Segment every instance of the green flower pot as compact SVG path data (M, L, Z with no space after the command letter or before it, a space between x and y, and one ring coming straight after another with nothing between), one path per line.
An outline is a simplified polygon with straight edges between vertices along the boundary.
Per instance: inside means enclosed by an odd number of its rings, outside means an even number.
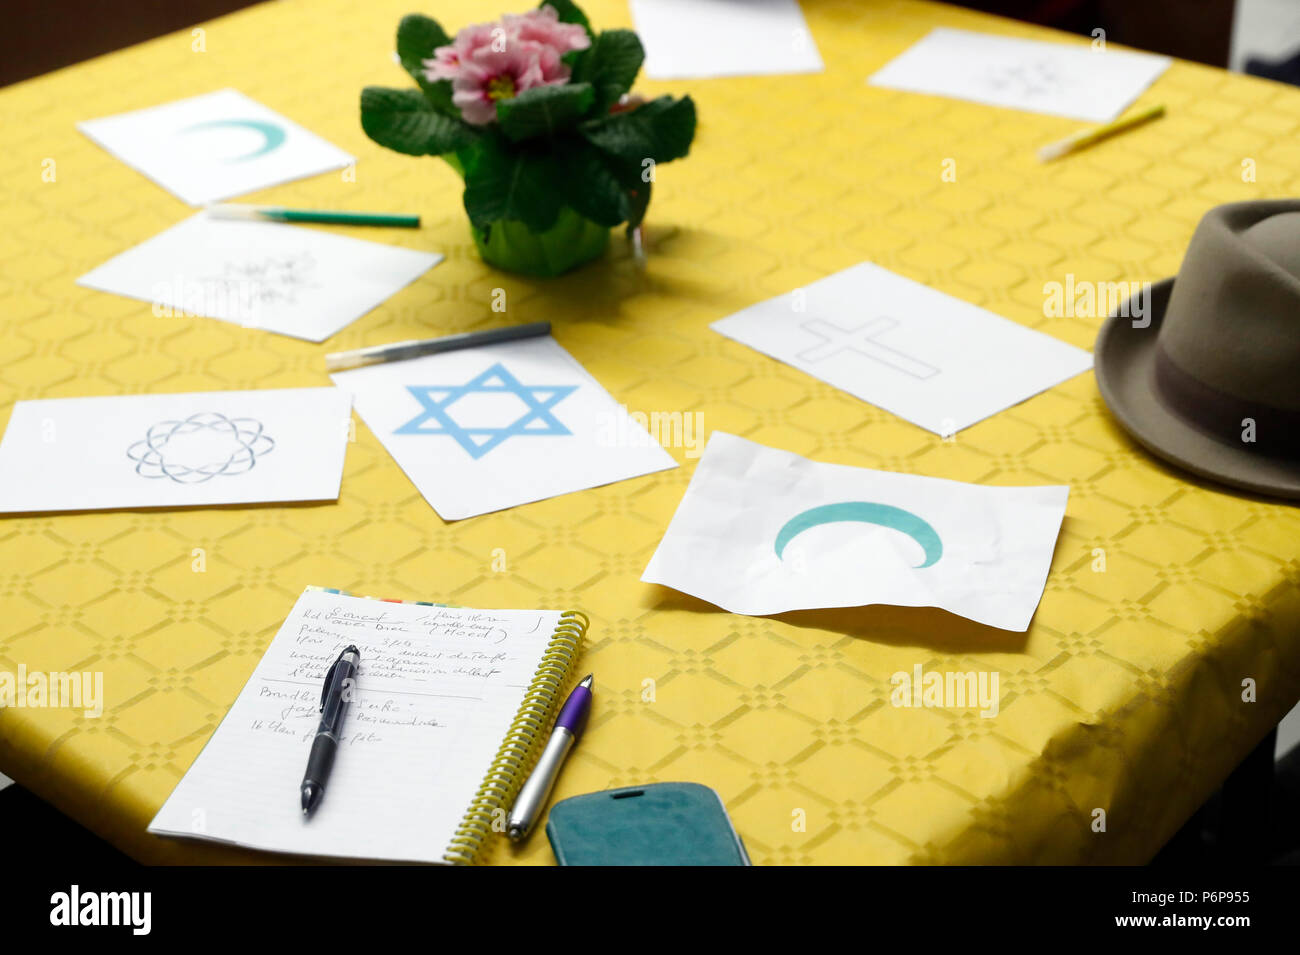
M490 224L486 229L470 228L482 259L489 264L508 271L540 277L558 276L598 257L604 252L609 243L610 229L585 218L566 205L561 211L555 225L543 232L535 232L520 221L503 220Z
M610 229L585 218L566 205L561 210L556 223L544 232L536 232L518 220L503 220L492 223L485 229L469 226L482 260L506 271L541 277L555 277L601 256L608 245ZM464 176L463 166L457 154L449 153L441 156L459 175Z

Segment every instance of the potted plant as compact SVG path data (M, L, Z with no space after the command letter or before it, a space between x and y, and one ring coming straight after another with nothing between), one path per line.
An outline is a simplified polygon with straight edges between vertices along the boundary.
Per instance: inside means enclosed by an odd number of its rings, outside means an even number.
M647 101L628 95L645 55L636 33L618 28L594 33L584 13L569 0L545 0L538 9L463 28L453 40L433 18L412 14L402 19L397 32L397 58L419 88L366 87L361 94L361 123L369 138L405 155L438 155L464 178L464 203L476 245L484 261L508 270L545 277L560 274L602 254L611 228L626 223L630 235L645 216L657 164L687 156L697 121L692 99L665 96Z

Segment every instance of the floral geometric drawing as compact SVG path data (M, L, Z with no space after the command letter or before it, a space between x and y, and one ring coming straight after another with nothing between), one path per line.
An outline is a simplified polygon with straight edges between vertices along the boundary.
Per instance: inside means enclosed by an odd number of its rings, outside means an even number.
M577 386L529 386L523 384L501 364L497 363L465 384L452 386L442 385L408 386L407 389L423 408L420 413L397 429L394 434L443 434L453 437L473 459L479 459L506 440L513 436L568 435L572 433L550 412L554 405L577 390ZM512 395L524 405L517 417L497 424L466 425L450 415L450 405L470 395L500 396Z
M263 433L264 424L252 418L229 418L217 412L196 413L183 420L164 420L150 427L145 438L131 445L127 451L128 458L136 462L136 473L151 479L166 478L181 484L203 483L217 476L231 476L248 472L254 467L258 458L274 449L275 441Z

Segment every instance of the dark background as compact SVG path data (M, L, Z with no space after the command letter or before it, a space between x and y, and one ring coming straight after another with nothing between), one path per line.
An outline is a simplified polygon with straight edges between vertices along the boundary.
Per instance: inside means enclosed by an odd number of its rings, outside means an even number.
M254 4L255 0L5 0L0 15L0 87L193 25ZM961 0L963 5L1087 35L1097 28L1106 30L1106 40L1219 66L1227 66L1235 0ZM505 10L532 6L532 1L483 3L484 18ZM411 0L411 11L436 10L436 0Z
M0 6L0 87L171 32L253 5L256 0L5 0ZM412 0L412 9L433 4Z

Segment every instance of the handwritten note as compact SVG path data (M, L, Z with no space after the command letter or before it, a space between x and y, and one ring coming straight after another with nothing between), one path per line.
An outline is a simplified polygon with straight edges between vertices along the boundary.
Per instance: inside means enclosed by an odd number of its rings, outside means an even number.
M460 609L383 602L319 591L307 591L299 599L220 726L148 828L153 833L215 840L263 850L302 854L412 862L440 861L508 730L559 621L558 611ZM299 787L317 725L321 689L328 668L349 643L360 648L361 664L338 755L321 805L309 820L300 814Z

